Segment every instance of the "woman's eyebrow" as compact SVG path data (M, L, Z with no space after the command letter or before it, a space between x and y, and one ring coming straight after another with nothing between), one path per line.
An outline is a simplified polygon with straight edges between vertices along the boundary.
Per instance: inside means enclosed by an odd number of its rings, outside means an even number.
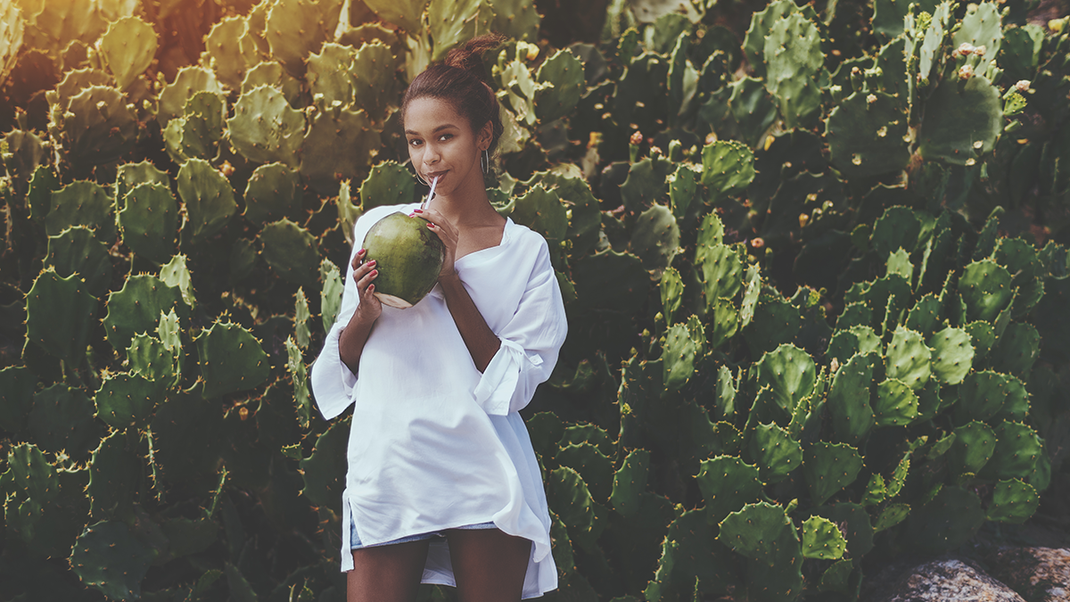
M450 124L445 124L438 126L432 130L432 134L436 133L443 130L450 129L456 129L457 126ZM405 134L419 135L419 132L412 130L405 130Z

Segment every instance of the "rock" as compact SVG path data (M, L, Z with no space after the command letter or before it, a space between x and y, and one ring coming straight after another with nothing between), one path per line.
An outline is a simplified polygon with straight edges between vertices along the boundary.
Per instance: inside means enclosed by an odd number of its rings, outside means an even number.
M1024 598L1003 584L961 560L953 558L944 558L922 564L904 572L898 580L887 589L875 590L871 595L864 598L868 602L954 602L958 601L1011 602L1025 602Z
M1064 602L1070 599L1070 548L1024 547L1005 547L999 549L991 563L993 576L1010 586L1030 601L1045 602Z

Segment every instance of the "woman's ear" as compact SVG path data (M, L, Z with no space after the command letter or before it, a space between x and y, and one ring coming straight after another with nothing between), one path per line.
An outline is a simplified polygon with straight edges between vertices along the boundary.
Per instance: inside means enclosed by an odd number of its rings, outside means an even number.
M477 145L482 152L490 148L489 147L493 138L493 126L492 122L488 120L480 130L477 135Z

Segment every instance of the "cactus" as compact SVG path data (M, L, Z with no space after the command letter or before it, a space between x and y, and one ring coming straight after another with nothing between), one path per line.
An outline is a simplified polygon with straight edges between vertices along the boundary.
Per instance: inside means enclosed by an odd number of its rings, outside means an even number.
M259 63L260 54L258 46L250 30L248 17L228 16L215 23L205 39L205 52L208 59L207 63L221 83L231 89L239 89L247 69Z
M844 443L830 443L819 441L809 446L804 453L803 469L810 495L815 506L821 506L832 496L855 481L863 465L862 457L856 448Z
M138 123L119 90L105 86L90 86L72 97L64 112L53 111L56 129L61 131L63 146L69 161L80 167L85 167L107 163L119 158L132 149L137 135Z
M157 382L169 387L177 383L180 376L179 360L181 356L181 345L170 346L159 339L145 333L141 333L134 336L126 352L126 356L130 366L130 375L136 375L148 380ZM177 316L172 312L173 319L177 322Z
M819 516L812 516L803 523L801 539L803 557L827 560L836 560L842 557L846 551L847 543L837 526L827 519Z
M392 161L383 161L372 167L368 176L360 185L360 200L362 210L367 211L377 206L410 203L416 199L415 180L409 170L402 165Z
M748 147L735 141L716 141L703 147L702 152L702 173L701 182L708 187L711 195L711 201L715 203L724 197L745 189L754 179L756 174L754 164L754 155Z
M26 425L33 401L33 394L38 378L27 368L23 366L8 366L0 370L0 428L12 433L20 432Z
M345 109L333 109L316 114L310 125L307 135L300 146L301 162L301 172L317 190L334 191L341 180L357 178L364 170L370 158L376 154L381 143L379 132L373 128L364 112ZM337 153L338 148L348 149L345 153Z
M119 521L104 521L87 526L85 531L79 536L70 558L71 569L87 585L96 589L110 598L123 601L136 600L141 597L141 583L158 552L144 543L132 533L126 523Z
M894 206L887 209L875 223L870 238L870 246L879 257L887 257L900 248L912 253L915 248L921 231L921 224L915 212L907 207Z
M169 286L178 287L181 292L183 300L188 307L192 309L196 307L196 302L193 291L191 275L187 266L187 256L180 254L173 256L167 264L161 266L159 276L162 281Z
M954 438L950 448L947 453L948 465L953 474L960 475L977 474L991 458L996 444L996 436L992 429L982 422L972 421L961 426L955 428L953 432Z
M320 306L320 311L325 332L329 332L335 321L340 308L344 285L339 268L328 259L323 259L320 265L320 280L323 284L321 289Z
M791 12L782 19L774 21L765 40L763 51L767 71L766 86L770 93L777 98L780 111L788 127L795 127L809 122L820 107L821 95L815 80L824 63L820 33L816 25L809 19L799 12Z
M236 151L250 161L264 163L279 161L293 168L298 165L297 151L304 139L306 124L304 115L290 107L281 91L266 85L251 89L240 96L234 108L234 115L227 120L230 141Z
M308 57L305 78L310 92L318 107L324 111L327 107L348 105L352 103L355 88L353 79L349 72L356 54L354 48L332 43L323 44L320 54L313 54Z
M638 216L628 247L630 251L640 258L645 268L655 277L660 277L661 273L671 262L673 257L678 251L680 236L680 229L670 209L660 204L654 204Z
M93 317L97 310L97 299L85 290L85 286L75 274L62 279L54 270L46 269L36 279L26 297L26 338L38 345L51 355L65 361L75 369L84 357Z
M0 81L7 81L7 76L16 63L19 51L22 45L26 25L26 21L19 6L15 4L7 4L0 13Z
M410 34L415 34L422 31L422 17L429 0L414 0L403 2L397 2L386 0L365 0L364 4L386 22L391 23L400 27Z
M872 353L857 354L851 358L835 373L829 390L827 403L829 408L836 437L846 443L859 444L875 423L875 415L869 403L873 372L879 355Z
M1034 487L1017 479L999 481L994 487L992 501L986 515L986 520L1010 523L1022 523L1033 515L1039 505L1039 497Z
M151 25L134 16L130 16L112 22L98 43L98 51L102 62L112 74L120 90L128 90L132 84L149 66L153 60L158 46L157 36Z
M137 163L127 163L119 166L116 171L116 176L113 188L115 207L123 207L123 200L130 191L139 184L158 184L166 186L170 186L170 180L167 173L158 169L148 161L144 161Z
M892 377L878 384L876 400L873 406L877 426L904 426L910 423L918 414L918 397L908 384Z
M826 357L836 359L842 363L858 353L868 353L872 351L881 352L881 341L870 326L853 326L846 330L839 330L835 332L830 340L829 345L825 353Z
M1028 477L1043 452L1043 444L1033 429L1026 425L1018 422L1005 421L995 428L996 444L991 458L981 471L981 476L998 480Z
M719 299L731 300L735 298L742 287L743 268L738 254L735 249L722 244L716 244L712 246L700 244L696 251L696 263L702 272L707 311L709 311Z
M266 16L266 37L273 56L296 78L305 72L305 58L320 48L325 41L331 38L337 26L343 2L339 0L318 0L305 2L301 0L278 0L271 3Z
M619 469L615 470L609 502L612 508L624 518L629 518L638 512L640 503L639 496L645 490L649 474L650 454L647 450L633 450L624 458Z
M613 462L594 445L585 441L578 443L563 444L554 459L560 466L566 466L575 470L587 485L593 499L600 502L609 500L612 494L615 481L614 477Z
M995 2L982 2L972 7L968 8L961 21L961 26L956 30L952 32L951 43L952 48L960 48L963 44L967 44L976 49L983 47L985 49L974 68L977 73L984 73L988 70L988 66L995 61L1000 49L1002 34L1000 9Z
M964 329L948 327L930 337L929 342L932 352L932 372L936 379L943 383L953 385L960 384L973 367L974 351L969 333Z
M750 438L748 448L750 455L755 461L759 468L765 483L775 483L781 481L802 464L802 452L801 445L784 429L775 424L756 424Z
M286 101L292 106L303 106L303 99L302 83L287 73L280 63L273 61L265 61L257 64L247 71L241 85L240 91L243 95L261 86L270 86L282 93Z
M576 471L568 467L560 467L550 472L547 477L547 497L551 505L556 509L562 521L568 525L571 539L585 549L592 549L605 524L599 516L597 503L593 500L587 486Z
M931 371L931 351L920 334L902 327L897 327L886 351L886 373L889 378L898 379L911 388L916 389L923 387L930 377Z
M790 344L782 344L773 351L766 353L757 364L757 386L770 388L777 405L789 413L804 399L808 397L814 392L816 381L816 370L812 358L803 350Z
M238 324L216 321L211 327L201 332L194 341L198 351L198 362L204 382L204 396L209 399L234 392L252 389L263 383L269 377L270 367L267 355L250 332Z
M107 305L108 311L103 321L108 341L117 352L124 353L130 345L134 335L155 330L160 320L161 313L166 314L173 309L180 318L185 319L188 315L188 310L182 301L181 292L178 288L170 286L161 280L150 275L135 275L128 278L120 291L109 293Z
M303 216L302 198L303 190L298 174L283 164L273 163L258 166L249 179L244 193L245 207L244 217L251 222L265 224L284 218L300 221Z
M967 265L958 281L958 290L966 307L969 320L981 320L991 323L1009 303L1014 292L1011 275L1005 268L990 260L980 260Z
M1032 324L1011 323L1007 328L1004 333L999 339L997 346L993 351L990 362L994 369L1000 372L1023 376L1027 375L1040 353L1041 336Z
M859 91L848 96L831 111L826 121L825 136L829 143L830 161L846 178L862 178L902 170L911 157L907 141L908 122L902 103L895 98L883 92L864 93Z
M123 206L118 215L118 221L122 231L123 241L134 253L156 263L162 263L168 260L174 252L175 237L178 227L178 206L167 185L147 183L135 186L124 196Z
M389 116L393 109L397 108L400 88L392 66L394 55L389 47L378 41L362 45L356 52L348 72L353 82L356 105L375 123L382 124Z
M157 114L157 119L162 129L166 128L169 122L184 115L187 102L195 94L202 91L207 91L222 95L226 94L213 72L204 68L191 66L179 69L174 81L164 87L159 96L159 106Z
M662 363L664 371L663 383L671 390L678 390L684 386L693 375L696 358L701 356L705 340L701 323L692 317L688 324L673 324L667 332L662 354Z
M918 135L921 143L918 150L926 160L939 160L955 165L971 166L975 164L979 156L988 153L993 149L1003 126L1003 117L999 90L983 76L975 75L960 86L958 82L947 79L940 84L926 103L926 114Z
M777 0L766 6L764 10L753 13L742 48L743 52L748 62L758 76L764 77L767 69L764 56L764 44L775 23L791 14L800 12L806 17L815 17L811 8L800 9L788 0Z
M1043 280L1041 276L1043 268L1037 253L1033 246L1024 240L1015 238L1000 238L991 258L997 263L1007 269L1012 275L1012 284L1017 290L1018 297L1014 303L1014 317L1020 317L1026 315L1039 301L1043 297L1044 291Z
M293 396L297 409L298 423L301 428L307 429L313 414L312 404L308 386L307 372L298 345L294 342L293 337L288 337L285 344L287 351L287 368L293 384ZM322 503L330 503L326 501Z
M94 237L93 231L81 226L75 226L64 230L61 235L48 237L48 251L45 261L45 265L55 270L56 274L63 279L77 273L86 285L86 290L90 295L99 296L105 292L111 283L112 275L112 267L107 247Z
M72 226L83 226L93 229L97 238L103 242L110 243L115 239L115 225L111 200L104 189L94 182L79 180L71 183L52 193L49 213L45 216L45 231L50 236L57 236Z
M552 84L535 91L535 106L536 114L542 123L548 123L572 113L585 89L585 82L583 66L579 59L567 50L559 50L540 65L536 75L536 82L543 84Z
M311 334L308 323L311 319L307 298L304 293L303 288L299 288L295 296L295 304L294 327L295 335L298 346L302 349L308 349Z
M560 200L556 191L549 190L538 184L516 200L516 204L511 217L516 223L524 225L543 235L552 249L566 237L568 223L567 210Z
M226 224L236 211L237 207L229 181L206 161L194 158L186 162L179 170L177 181L178 192L184 204L193 241L202 241L218 233Z
M903 2L903 0L879 0L874 3L872 21L873 31L882 35L889 39L894 38L904 31L904 18L909 12L910 3ZM927 0L916 7L917 12L925 11L931 13L938 3L934 0Z
M668 267L663 271L659 285L660 296L662 305L662 311L666 324L673 325L673 317L680 308L683 300L684 284L679 272L674 267Z
M794 334L799 330L802 320L799 310L788 301L782 298L778 292L771 292L767 289L760 294L750 325L742 330L745 339L754 354L772 350L782 343L789 342L794 338Z
M45 451L55 453L64 453L77 461L85 461L100 437L99 428L94 419L93 404L80 388L73 388L63 384L56 384L35 393L33 405L29 416L28 430L34 441Z
M96 394L95 401L98 417L111 427L121 430L131 427L144 428L151 416L155 403L161 392L162 388L159 384L140 375L119 373L105 379Z
M627 178L620 188L621 198L625 208L631 213L639 213L649 206L658 202L667 192L666 181L670 167L667 162L656 158L646 158L632 164L629 169Z
M226 111L226 103L222 96L213 92L201 91L192 95L186 103L183 117L172 119L163 133L168 153L175 163L181 164L192 158L211 160L218 156L218 144L223 138L223 117Z
M30 217L37 221L43 220L51 208L51 194L60 188L60 183L51 169L46 165L40 165L34 171L29 184L29 190L26 197L26 201L30 212Z
M717 539L737 553L749 559L747 574L748 578L748 599L759 601L783 599L798 595L803 589L799 540L794 526L783 507L763 502L745 505L740 511L730 514L722 523Z
M979 529L984 520L985 514L981 507L981 501L975 493L955 486L945 486L929 502L913 510L908 520L907 530L916 545L927 551L933 552L950 550L962 545Z
M933 293L927 293L918 300L908 313L904 325L909 329L920 333L928 337L930 346L936 352L936 341L933 337L933 333L940 324L943 305L939 298ZM944 346L952 341L940 339ZM953 339L954 335L949 331L944 333Z

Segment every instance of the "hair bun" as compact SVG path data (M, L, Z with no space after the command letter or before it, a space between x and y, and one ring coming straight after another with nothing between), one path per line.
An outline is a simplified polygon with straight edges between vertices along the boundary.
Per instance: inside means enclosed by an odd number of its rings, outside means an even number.
M485 51L496 48L507 40L505 36L495 33L474 37L463 45L450 50L443 64L448 66L462 69L477 76L481 80L486 80L486 76L482 56Z

